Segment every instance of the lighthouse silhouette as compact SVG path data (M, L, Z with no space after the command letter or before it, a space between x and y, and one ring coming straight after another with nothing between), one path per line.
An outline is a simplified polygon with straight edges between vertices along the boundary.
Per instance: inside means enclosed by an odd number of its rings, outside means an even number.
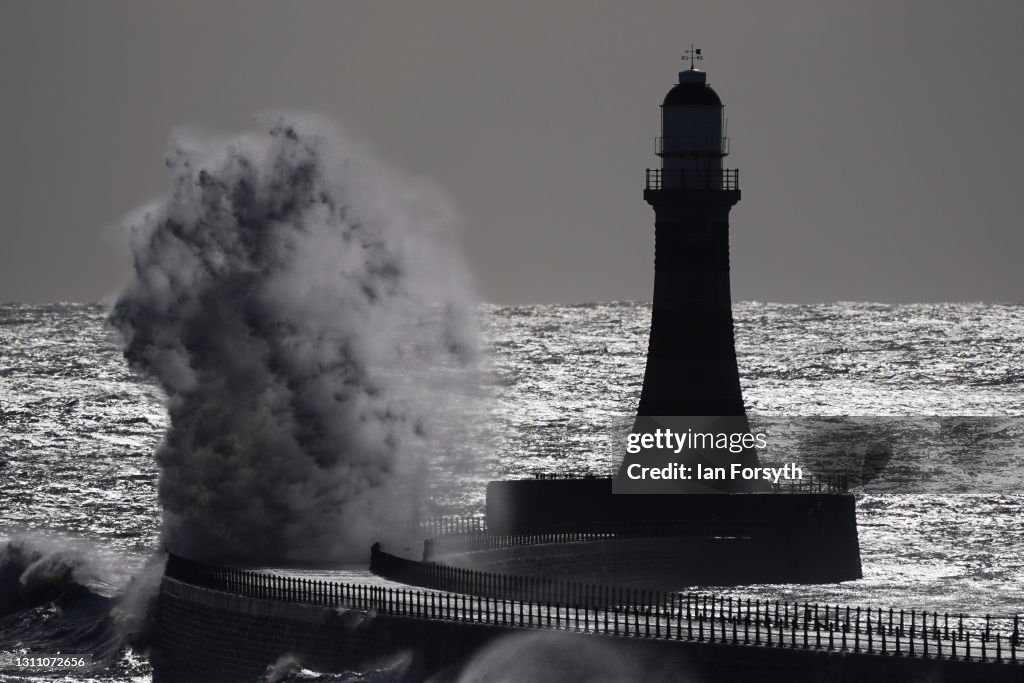
M656 150L662 161L662 169L647 170L645 199L655 211L655 273L652 317L646 368L638 412L642 416L745 416L739 380L731 305L729 248L729 211L740 199L738 171L723 169L723 159L728 153L722 100L707 83L705 72L692 68L693 61L702 58L699 50L690 49L691 68L679 73L679 83L670 90L661 105L662 135L656 142Z
M740 199L738 171L722 168L728 149L722 100L707 82L706 74L693 66L702 54L692 47L687 51L691 67L679 73L679 82L669 90L661 106L662 135L656 139L656 152L661 158L661 169L647 169L644 197L655 211L655 274L650 337L644 378L633 435L654 434L667 429L677 434L701 434L717 443L723 434L727 442L751 437L739 380L731 305L729 242L729 212ZM676 450L646 449L626 456L615 480L615 493L678 493L763 491L764 484L732 479L709 481L628 481L630 465L661 467L676 463L732 472L732 465L758 467L758 451L749 442L740 448L681 446Z

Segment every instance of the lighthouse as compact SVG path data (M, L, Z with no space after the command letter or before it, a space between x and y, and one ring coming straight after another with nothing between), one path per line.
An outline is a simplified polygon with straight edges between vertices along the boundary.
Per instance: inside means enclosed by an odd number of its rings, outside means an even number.
M734 467L757 468L759 461L742 398L735 348L730 285L729 244L729 211L740 199L738 171L724 168L723 159L729 153L722 100L708 84L705 73L693 67L701 52L690 48L690 68L679 73L679 82L669 90L661 106L661 135L656 140L656 152L661 158L661 169L647 169L644 196L655 212L655 273L651 325L644 380L632 434L636 447L671 432L685 440L676 449L650 448L628 450L614 482L614 493L675 493L754 492L766 489L766 484L729 477ZM681 465L691 476L670 477L671 481L630 481L630 472L647 466L671 475L672 464ZM711 481L698 481L693 474L705 471L724 474Z
M688 51L690 68L679 73L679 81L666 95L661 106L661 136L656 139L656 152L661 158L661 169L647 169L644 196L655 212L655 273L652 317L645 374L638 410L639 416L746 416L738 376L731 305L729 248L729 211L740 199L738 171L723 168L723 161L728 152L723 103L703 72L692 67L701 56L700 49Z

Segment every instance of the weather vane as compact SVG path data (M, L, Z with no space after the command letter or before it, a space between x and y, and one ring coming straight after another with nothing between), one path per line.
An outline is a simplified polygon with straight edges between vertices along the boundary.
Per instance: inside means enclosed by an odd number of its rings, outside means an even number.
M691 64L690 68L694 70L694 62L703 60L702 52L700 48L694 48L692 43L691 48L684 51L684 55L681 59L685 60L689 59Z

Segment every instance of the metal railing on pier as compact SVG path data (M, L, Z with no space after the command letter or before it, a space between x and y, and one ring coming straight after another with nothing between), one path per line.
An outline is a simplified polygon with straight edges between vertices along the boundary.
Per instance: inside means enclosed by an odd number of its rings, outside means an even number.
M743 538L781 535L785 523L761 519L702 519L697 522L690 520L595 521L568 525L561 529L554 525L542 530L512 534L495 534L484 530L441 534L424 540L424 561L431 561L441 556L451 554L537 545L594 542L608 540L669 538Z
M428 519L419 523L418 530L421 536L428 537L456 534L483 532L487 530L486 519L482 516L448 516Z
M846 473L810 476L799 480L787 480L772 484L767 492L776 493L831 494L840 494L849 492L849 478ZM599 475L591 472L567 470L552 472L536 472L532 475L534 480L595 479L611 479L606 475Z
M534 472L532 478L536 480L589 479L606 479L610 477L603 475L599 475L592 472L584 471L575 471L565 470L567 471L545 472Z
M825 651L842 651L877 655L1020 664L1019 616L996 619L930 613L746 600L708 594L656 592L565 582L559 599L511 599L499 596L388 587L315 580L209 565L169 555L165 576L192 585L251 598L356 610L412 618L486 624L514 628L547 629L640 638ZM524 585L524 577L491 575L490 582ZM402 560L382 552L376 549L377 563ZM471 571L445 568L464 578Z

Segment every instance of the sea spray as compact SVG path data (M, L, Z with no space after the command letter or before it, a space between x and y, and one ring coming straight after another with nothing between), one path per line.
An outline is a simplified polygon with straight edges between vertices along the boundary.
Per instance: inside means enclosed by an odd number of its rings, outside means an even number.
M163 542L169 550L192 558L242 561L338 561L366 556L371 542L399 534L415 516L430 454L443 449L436 436L451 414L438 418L450 387L463 381L461 371L476 358L475 305L454 238L452 211L435 190L388 171L323 123L300 117L281 117L264 123L264 130L217 142L199 142L181 133L173 140L167 159L172 188L168 198L130 217L135 276L117 301L109 319L122 335L125 356L132 366L156 378L165 391L171 423L158 454Z
M302 657L292 654L284 654L267 667L265 674L258 679L255 683L408 683L412 681L424 681L424 676L415 665L415 658L411 653L403 651L375 663L369 669L362 671L350 671L339 673L327 673L304 667L301 663Z

